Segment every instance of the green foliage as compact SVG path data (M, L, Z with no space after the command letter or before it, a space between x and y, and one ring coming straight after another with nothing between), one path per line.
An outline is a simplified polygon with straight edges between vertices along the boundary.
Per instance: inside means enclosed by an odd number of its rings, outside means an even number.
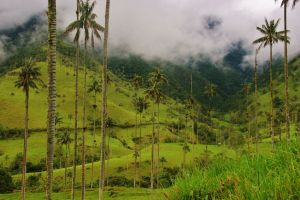
M0 168L0 193L9 193L13 191L14 187L11 175L4 169Z
M185 172L183 176L177 179L174 187L169 194L171 199L175 200L220 199L296 199L300 198L300 191L298 186L299 172L300 166L299 157L300 153L299 149L300 145L299 143L294 142L289 146L282 144L282 146L277 146L276 151L274 154L267 156L255 155L257 156L244 156L239 160L219 159L215 160L207 169L200 168Z

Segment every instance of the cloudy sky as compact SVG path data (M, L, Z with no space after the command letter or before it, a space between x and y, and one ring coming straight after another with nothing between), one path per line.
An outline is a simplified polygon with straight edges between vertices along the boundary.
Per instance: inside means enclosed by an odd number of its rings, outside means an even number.
M275 4L273 0L112 0L111 15L110 43L112 49L119 48L151 58L159 57L171 60L178 59L183 59L189 56L201 54L205 54L216 60L222 57L232 43L239 40L243 40L246 48L253 48L250 42L260 35L256 31L255 27L262 24L265 17L269 19L277 19L283 17L283 10L279 8L279 3ZM34 14L45 13L47 6L47 0L6 0L1 4L0 13L0 29L13 27L22 24ZM299 20L300 4L293 10L289 9L289 28L291 31L291 37L292 43L289 48L292 56L300 52L300 25ZM71 21L75 19L75 6L76 0L57 0L58 17L59 27L63 28ZM104 18L104 0L97 0L97 5L95 11L98 14L99 22L103 24ZM282 43L276 46L276 53L281 53L283 48ZM206 21L213 21L215 25L212 29L208 29L209 24ZM264 59L267 54L266 50L262 55ZM248 59L252 59L250 54Z

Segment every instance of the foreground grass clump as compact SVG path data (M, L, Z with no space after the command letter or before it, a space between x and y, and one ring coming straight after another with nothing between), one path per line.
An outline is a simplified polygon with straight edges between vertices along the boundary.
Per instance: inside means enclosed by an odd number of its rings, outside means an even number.
M176 180L174 187L166 196L173 200L220 199L277 199L300 199L300 143L293 142L290 146L283 145L281 146L277 146L273 154L268 156L264 156L260 155L256 156L243 156L237 160L216 160L207 169L199 168L185 172L184 175Z

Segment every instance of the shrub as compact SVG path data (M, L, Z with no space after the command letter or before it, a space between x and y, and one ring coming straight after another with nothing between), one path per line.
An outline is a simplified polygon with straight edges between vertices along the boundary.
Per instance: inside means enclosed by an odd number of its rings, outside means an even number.
M109 177L109 185L112 186L127 187L132 187L133 185L133 181L130 180L123 176L113 176Z
M40 184L40 182L41 174L36 174L38 175L30 175L27 180L27 185L31 188L37 188Z
M12 192L14 188L14 184L13 184L11 175L5 170L4 169L0 169L0 193L8 193Z

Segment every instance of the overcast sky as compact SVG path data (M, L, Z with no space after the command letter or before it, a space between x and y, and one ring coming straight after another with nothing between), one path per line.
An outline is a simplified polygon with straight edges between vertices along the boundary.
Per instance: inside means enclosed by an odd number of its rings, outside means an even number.
M265 17L277 19L283 17L283 11L280 7L279 3L275 4L273 0L112 0L111 17L110 42L111 48L119 47L127 50L131 52L141 54L149 58L159 57L171 60L176 59L183 59L193 55L206 54L216 60L222 57L234 41L245 40L245 47L252 48L251 42L259 35L255 28L263 23ZM47 6L47 0L4 0L1 5L0 12L0 29L13 27L22 24L33 15L41 12L45 13ZM300 25L299 20L300 4L293 10L289 9L289 22L288 26L291 31L291 39L292 43L289 48L291 56L300 52ZM59 27L64 27L71 21L75 20L75 6L76 0L57 0L58 18ZM103 24L104 18L104 0L97 0L97 5L95 11L97 13L99 22ZM218 20L220 23L212 30L208 30L206 21L209 17ZM283 47L280 43L276 48L275 52L282 53ZM262 57L266 57L266 49ZM253 59L250 54L249 59ZM281 28L283 24L282 19Z

